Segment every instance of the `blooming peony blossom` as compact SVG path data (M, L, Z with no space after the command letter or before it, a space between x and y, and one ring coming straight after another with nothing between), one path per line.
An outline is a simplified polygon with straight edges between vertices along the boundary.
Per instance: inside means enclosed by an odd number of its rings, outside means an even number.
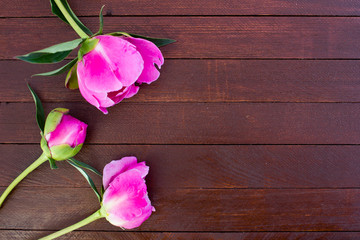
M144 221L150 217L151 213L155 210L150 201L148 196L147 189L144 178L148 174L149 168L144 162L137 163L136 157L125 157L121 159L113 161L106 165L103 172L103 185L105 190L103 198L103 207L106 213L106 218L111 224L128 229L136 228L141 225Z
M138 227L147 219L148 219L155 209L151 204L148 196L147 187L144 179L149 171L149 167L143 162L137 163L136 157L131 156L129 157L125 157L119 160L115 160L106 165L103 171L103 185L105 190L100 209L95 212L86 218L68 227L40 239L43 240L54 239L104 217L113 225L123 228L130 229Z
M139 90L139 84L145 83L149 84L158 79L160 74L155 65L155 64L160 68L164 61L163 55L157 46L153 43L147 40L139 38L127 37L122 36L118 37L107 35L101 35L94 38L99 40L94 49L84 55L81 61L78 62L77 69L77 75L79 88L82 95L88 102L96 107L105 114L108 113L107 108L117 104L125 98L129 98L135 95Z

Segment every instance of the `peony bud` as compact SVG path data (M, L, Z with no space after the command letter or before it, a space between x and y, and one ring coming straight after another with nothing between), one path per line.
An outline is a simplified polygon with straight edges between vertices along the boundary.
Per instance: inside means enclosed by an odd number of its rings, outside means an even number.
M113 161L106 165L103 172L103 183L105 191L103 197L102 208L105 212L105 217L111 224L128 229L136 228L141 225L144 221L150 217L151 213L155 210L149 199L147 189L144 178L148 174L149 168L144 162L137 163L136 157L125 157L121 159Z
M81 149L86 136L87 125L79 120L69 115L68 114L69 110L64 108L56 108L50 112L46 119L44 131L44 135L41 141L41 147L44 152L49 158L60 161L68 159L76 155Z
M82 56L77 65L77 76L79 88L82 95L89 103L93 105L106 114L108 113L106 108L115 105L125 98L129 98L133 96L138 92L139 88L138 84L145 83L149 84L158 79L160 74L154 64L160 68L164 61L163 55L157 46L151 42L140 38L126 37L118 37L107 35L102 35L92 38L99 40L94 48Z

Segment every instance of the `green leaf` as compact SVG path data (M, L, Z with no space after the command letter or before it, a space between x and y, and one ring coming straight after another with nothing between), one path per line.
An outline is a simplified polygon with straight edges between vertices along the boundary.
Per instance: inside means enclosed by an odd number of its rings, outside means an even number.
M58 44L52 46L41 50L32 52L25 55L15 57L17 58L24 61L32 63L54 63L62 61L63 59L69 55L71 51L77 47L84 40L82 39L76 39L71 41L65 42Z
M123 32L114 32L106 35L119 36L125 35L123 36L129 36L137 38L141 38L152 42L158 47L164 46L173 43L177 41L172 39L167 39L155 38L139 35L135 34L131 34Z
M87 164L77 160L73 158L68 159L78 166L89 170L101 177L102 177L102 174L97 170L93 167Z
M36 120L39 127L42 133L43 133L45 124L45 119L44 110L41 101L35 92L30 86L28 83L27 85L31 93L35 103L36 109Z
M86 39L82 44L80 48L78 53L78 57L79 61L82 61L82 57L86 54L94 49L99 41L99 39L93 38L89 38L91 39Z
M75 59L58 69L54 70L49 72L36 74L32 75L32 77L35 76L53 76L58 75L64 73L72 68L77 61L77 58L75 58Z
M152 42L158 47L164 46L172 43L176 42L176 40L170 39L163 38L165 39L157 38L153 38L145 36L138 35L134 34L130 34L130 36L137 38L141 38Z
M50 168L53 169L57 169L58 168L54 159L50 158L49 157Z
M115 32L111 33L105 35L118 36L124 36L131 37L131 35L125 32Z
M96 187L93 181L89 175L81 168L75 164L75 163L70 160L67 160L68 163L74 167L82 174L89 184L91 188L92 188L98 199L101 204L102 198L97 189L96 188Z
M105 191L104 187L102 185L101 187L101 196L103 196Z
M69 14L74 20L79 27L87 34L89 35L93 35L93 34L78 18L72 10L66 0L61 0L62 3ZM52 12L62 20L66 23L70 25L69 23L61 11L58 7L54 0L50 0Z
M104 4L101 8L99 16L99 23L100 21L99 29L97 33L94 35L102 35L103 33L103 16L102 11L103 13L103 9L105 6Z
M73 90L76 89L78 89L78 85L77 72L77 63L75 63L75 64L69 71L66 77L65 82L65 87Z

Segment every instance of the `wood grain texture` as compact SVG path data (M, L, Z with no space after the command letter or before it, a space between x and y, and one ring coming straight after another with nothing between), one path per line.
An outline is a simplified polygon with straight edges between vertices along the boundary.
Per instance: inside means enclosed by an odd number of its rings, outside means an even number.
M357 40L360 36L360 18L354 17L339 17L335 18L327 17L322 18L314 17L300 18L282 17L162 17L113 17L105 19L104 32L123 31L156 37L177 39L176 43L163 47L162 50L166 58L306 58L328 59L333 58L343 58L360 59L360 46ZM57 19L29 18L31 19L0 19L0 46L0 59L11 59L17 55L22 55L32 51L38 50L63 41L71 40L77 37L71 28ZM83 18L85 24L95 31L98 29L98 18L94 17Z
M83 100L78 91L72 92L63 88L64 76L30 79L31 84L43 100L47 112L56 107L69 107L72 115L90 124L86 143L77 158L101 170L108 161L128 155L136 155L140 161L146 161L151 169L146 179L150 198L157 211L139 229L123 232L102 219L60 239L307 239L360 239L360 167L359 163L360 147L360 104L360 72L359 68L360 50L360 2L351 0L225 0L166 0L141 1L91 0L81 1L69 0L71 6L85 24L95 32L98 28L98 15L101 5L105 4L105 32L123 31L157 37L172 38L178 41L161 49L166 59L159 81L142 88L138 95L110 109L107 117ZM31 74L55 69L54 65L32 65L12 59L17 56L77 37L70 27L51 14L48 0L2 2L0 12L0 193L28 165L40 155L39 134L34 116L35 110L24 80L29 80ZM62 161L58 170L50 170L47 162L29 175L13 192L0 210L0 239L35 239L74 223L89 215L99 207L96 197L78 172ZM102 180L92 174L98 186Z
M273 190L255 189L176 189L158 189L148 192L156 211L138 230L143 231L290 231L360 231L360 189L277 189ZM0 211L0 229L32 229L57 230L76 222L91 214L99 208L99 204L91 189L57 188L17 188ZM119 229L109 224L104 218L84 227L84 230L97 230L118 231Z
M360 74L359 61L353 60L307 60L303 61L287 60L205 60L167 59L161 70L160 80L149 85L143 84L138 94L134 97L126 100L126 102L360 102ZM0 102L33 102L32 98L24 80L28 80L31 85L42 99L45 102L84 101L78 90L72 91L64 88L64 75L52 77L39 77L29 78L33 74L52 70L62 65L35 65L17 61L0 61Z
M101 171L108 162L125 156L134 155L141 161L145 161L151 169L147 178L147 183L150 189L167 188L171 189L186 188L318 188L360 188L360 167L359 163L360 146L272 146L251 145L247 146L225 146L213 145L209 146L177 145L85 145L76 158L93 166ZM27 177L20 185L30 187L61 187L88 188L88 184L76 170L65 162L58 162L58 170L50 170L49 164L45 163ZM0 145L0 153L5 157L0 158L0 186L5 187L22 171L41 154L41 148L37 145ZM98 186L102 183L100 177L91 175Z
M70 0L68 1L78 16L97 16L102 5L106 5L104 12L107 16L112 15L207 15L356 15L360 15L360 2L352 0L344 0L340 1L332 0L320 0L316 1L306 0L240 0L200 0L196 1L186 0L161 1L163 0L141 1L94 0L80 1ZM0 17L29 17L52 16L48 2L43 0L35 0L23 2L4 2L0 11Z
M281 239L294 240L315 240L322 239L333 240L356 239L360 237L360 233L354 232L286 232L264 232L242 233L225 232L219 233L203 232L199 233L191 232L182 233L176 232L131 232L127 231L123 232L119 231L115 232L80 231L76 231L59 238L59 240L66 239L82 240L105 239L130 240L128 239L147 240L163 240L167 239L184 240L235 240L233 239L242 240L277 240ZM37 239L53 232L50 231L29 231L19 230L15 231L11 230L0 230L0 239L10 239L14 240L19 239Z
M116 144L360 144L360 125L356 123L360 116L360 105L355 103L329 103L325 104L295 103L280 103L276 104L264 103L159 103L129 103L125 102L110 109L109 115L105 115L94 107L87 103L76 103L46 104L46 113L56 107L65 107L71 109L71 114L89 125L87 139L87 143ZM0 103L0 143L39 143L39 131L35 121L34 105L30 103Z

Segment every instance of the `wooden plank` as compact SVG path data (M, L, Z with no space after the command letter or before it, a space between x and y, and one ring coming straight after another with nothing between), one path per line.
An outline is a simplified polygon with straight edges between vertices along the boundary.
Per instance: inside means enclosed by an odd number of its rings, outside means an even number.
M356 17L310 17L304 18L280 17L156 17L113 17L105 19L105 32L123 31L145 35L177 39L177 43L161 48L166 58L172 58L313 58L322 59L337 58L347 58L356 59L360 58L360 46L357 41L360 37L360 19ZM11 59L15 56L44 48L54 44L76 38L75 32L71 30L69 26L54 18L16 19L0 19L0 59ZM82 19L94 32L98 27L98 17L90 17Z
M360 105L355 103L279 103L275 104L265 103L149 103L122 103L110 109L109 117L87 103L65 103L59 104L46 104L47 112L56 107L66 107L71 109L72 115L89 124L87 139L87 143L116 144L265 144L360 144L360 125L356 123L360 116ZM39 143L39 131L34 118L35 112L33 103L0 103L0 143Z
M302 188L360 188L360 167L358 157L360 153L360 146L276 146L272 145L226 146L213 145L209 146L199 145L121 145L86 145L76 157L76 158L93 166L101 171L106 164L112 160L119 159L124 156L133 155L137 156L140 161L146 161L151 169L147 179L148 184L151 189L166 188ZM50 170L48 162L42 165L22 182L19 186L38 187L88 187L87 183L77 171L65 162L58 162L58 170ZM0 151L4 157L0 158L0 186L5 187L33 161L42 153L39 145L0 145ZM96 184L101 185L101 178L91 174Z
M247 190L243 189L229 189L225 190L217 189L155 189L148 194L157 211L137 230L144 231L292 231L360 231L360 189L274 189L270 190L258 189ZM91 214L99 208L99 204L91 189L57 188L19 188L10 197L0 212L0 229L20 229L25 230L29 229L57 230L76 222ZM88 230L106 230L115 231L119 229L109 224L104 218L85 227Z
M349 60L308 60L304 61L284 60L191 60L167 59L161 71L161 78L149 86L144 84L136 97L126 100L126 102L360 102L360 74L359 61ZM0 101L7 102L33 102L30 93L23 80L27 79L43 100L52 102L73 101L84 101L78 91L71 91L64 88L64 75L53 77L41 77L29 78L32 74L49 71L62 65L34 65L18 61L0 61L0 79L1 83L0 94Z
M179 240L191 239L202 240L233 240L235 239L240 240L257 239L276 240L281 239L300 240L304 239L309 240L328 239L333 240L356 239L360 237L360 233L356 232L258 232L244 233L224 232L220 233L188 232L184 233L178 232L139 232L119 231L113 232L81 231L77 231L68 234L63 238L81 240L106 239L129 240L129 239L146 240L174 239ZM50 231L40 231L8 230L0 230L0 238L5 239L37 239L53 232Z
M180 0L164 1L160 0L144 1L140 1L92 0L86 1L68 1L78 16L97 16L102 5L106 5L104 10L104 14L108 15L360 15L360 5L359 1L347 0L338 1L334 0L320 0L316 1L302 0L287 0L283 1L275 0L229 0L225 1L217 0L200 0L196 1L186 0ZM17 1L13 3L4 2L0 11L0 17L28 17L53 16L50 11L50 7L44 0L34 0L32 1Z

